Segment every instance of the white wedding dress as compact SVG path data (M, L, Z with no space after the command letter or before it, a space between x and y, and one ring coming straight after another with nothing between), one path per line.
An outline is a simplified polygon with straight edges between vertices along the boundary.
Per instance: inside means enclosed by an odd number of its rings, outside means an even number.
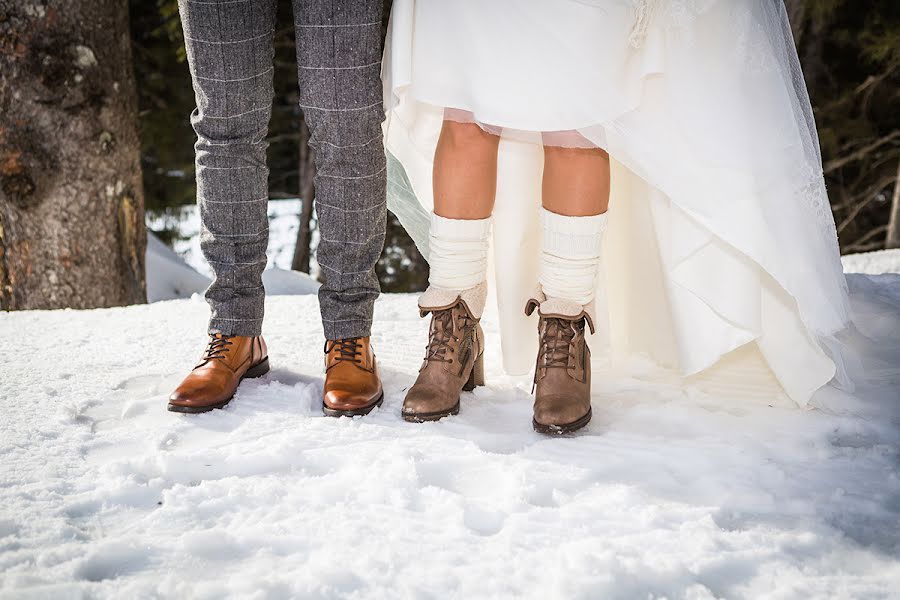
M761 356L787 395L803 406L826 383L849 379L843 371L847 347L837 340L851 320L848 292L823 179L816 129L782 0L395 0L384 59L386 148L389 154L389 205L427 257L428 214L432 206L431 172L435 147L446 107L503 134L493 238L493 288L497 298L505 370L516 375L532 368L538 346L534 325L522 311L537 282L542 142L585 139L608 150L613 160L609 230L598 289L600 330L590 344L610 348L612 356L641 352L687 376L714 369L722 358L741 348L741 356Z

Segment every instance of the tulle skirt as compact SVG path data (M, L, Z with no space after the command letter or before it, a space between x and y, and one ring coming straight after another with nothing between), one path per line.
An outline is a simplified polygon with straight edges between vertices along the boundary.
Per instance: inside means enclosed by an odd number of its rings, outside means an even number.
M493 240L493 287L499 309L504 365L510 373L526 373L533 364L538 346L533 324L522 311L536 284L540 234L538 226L543 144L592 145L607 149L612 158L612 192L602 274L598 282L599 332L589 343L600 360L641 353L686 375L714 372L730 354L766 364L782 389L799 404L806 404L817 390L843 372L838 334L849 324L848 293L823 178L815 125L781 0L395 0L383 68L387 114L385 131L389 162L389 204L427 257L428 214L433 205L431 175L435 147L444 116L473 121L502 136Z

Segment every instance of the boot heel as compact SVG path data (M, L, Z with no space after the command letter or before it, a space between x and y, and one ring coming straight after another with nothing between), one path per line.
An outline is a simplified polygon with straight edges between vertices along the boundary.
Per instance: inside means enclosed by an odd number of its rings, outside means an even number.
M473 391L478 386L485 386L484 364L483 353L477 357L469 377L463 388L463 391Z
M262 376L269 372L270 368L267 356L264 360L252 367L245 373L244 378L257 378Z

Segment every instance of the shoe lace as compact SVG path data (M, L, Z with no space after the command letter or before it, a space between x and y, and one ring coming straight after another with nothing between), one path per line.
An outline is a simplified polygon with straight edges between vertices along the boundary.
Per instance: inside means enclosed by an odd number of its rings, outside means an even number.
M538 367L543 369L556 368L568 368L570 359L575 357L573 351L575 337L583 326L583 321L573 321L568 319L548 318L543 321L540 338L541 342L538 355Z
M450 345L451 340L457 342L461 339L454 335L453 313L451 308L434 312L428 344L426 348L425 362L437 362L452 363L453 359L447 356L448 351L452 353L453 349ZM463 312L459 317L459 329L464 329L469 323L469 317Z
M234 336L227 336L220 334L215 334L210 337L210 340L202 358L203 363L204 362L217 359L224 359L229 346L233 344L230 340Z
M326 341L324 350L326 354L331 353L334 348L337 347L337 355L334 361L344 361L357 363L361 363L362 349L362 345L358 336L353 338L349 338L330 341Z

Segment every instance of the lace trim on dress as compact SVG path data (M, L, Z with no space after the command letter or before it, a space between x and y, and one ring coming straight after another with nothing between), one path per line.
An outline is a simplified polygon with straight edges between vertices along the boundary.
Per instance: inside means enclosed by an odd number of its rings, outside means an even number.
M697 16L710 9L718 0L631 0L636 14L635 21L629 36L629 44L634 48L640 48L646 39L650 27L656 23L668 30L685 30Z

